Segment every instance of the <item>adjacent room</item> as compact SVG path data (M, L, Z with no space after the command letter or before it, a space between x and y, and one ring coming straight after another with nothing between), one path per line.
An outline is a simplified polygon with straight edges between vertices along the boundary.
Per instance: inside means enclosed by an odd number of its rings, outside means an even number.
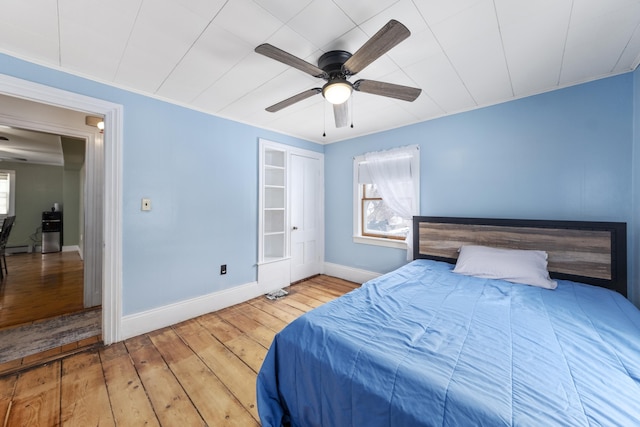
M0 254L0 337L13 337L15 344L0 346L0 419L7 425L258 425L269 426L344 425L418 426L443 425L640 425L636 396L640 395L640 223L640 2L633 0L504 1L314 0L284 3L276 0L79 2L68 0L0 3L0 217L8 236ZM64 316L93 316L79 325Z

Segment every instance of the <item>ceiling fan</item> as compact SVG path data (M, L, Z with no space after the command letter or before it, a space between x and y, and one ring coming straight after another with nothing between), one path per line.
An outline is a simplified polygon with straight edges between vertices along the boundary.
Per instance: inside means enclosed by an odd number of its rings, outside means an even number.
M348 100L353 90L397 99L412 102L420 95L422 89L377 81L360 79L352 83L348 81L349 77L355 75L409 36L410 32L404 25L395 20L391 20L353 54L342 50L335 50L324 53L318 60L318 67L276 47L267 43L262 44L255 48L256 52L298 69L313 76L328 81L322 88L315 88L304 91L266 108L270 112L276 112L321 92L326 100L333 105L336 127L345 127L348 123L349 113Z

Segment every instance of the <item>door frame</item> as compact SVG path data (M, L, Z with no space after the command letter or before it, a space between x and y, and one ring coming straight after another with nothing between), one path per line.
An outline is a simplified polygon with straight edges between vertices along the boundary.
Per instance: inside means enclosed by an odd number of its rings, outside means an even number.
M94 250L102 254L102 338L105 345L120 341L121 334L122 314L122 150L123 128L123 106L99 99L0 74L0 94L14 97L85 113L104 116L105 128L103 142L103 156L92 156L94 162L88 170L104 170L101 177L103 182L102 193L94 196L102 198L102 212L97 214L102 217L103 241L95 241L92 249L85 246L85 250ZM89 149L94 149L97 141L94 134L75 131L52 123L30 122L28 127L38 130L87 138ZM25 118L7 118L16 122L28 123ZM89 205L90 201L86 200L85 204Z

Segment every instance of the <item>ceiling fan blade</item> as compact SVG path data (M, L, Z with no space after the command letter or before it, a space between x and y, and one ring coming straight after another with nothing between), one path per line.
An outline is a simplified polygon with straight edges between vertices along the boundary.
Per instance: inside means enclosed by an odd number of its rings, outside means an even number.
M278 48L272 45L266 43L260 45L255 48L255 52L276 60L280 62L298 69L315 77L328 79L328 74L324 71L316 66L293 55Z
M341 104L333 104L334 118L336 127L338 128L347 126L349 121L349 101L346 101Z
M422 89L411 87L378 81L368 80L358 80L353 84L353 88L358 91L397 99L412 102L420 95Z
M314 88L302 92L291 97L266 108L266 111L271 112L276 112L280 110L312 96L322 92L322 88Z
M359 72L374 61L405 39L410 36L410 32L404 25L397 21L392 19L373 36L357 51L343 64L343 71L349 75L353 75Z

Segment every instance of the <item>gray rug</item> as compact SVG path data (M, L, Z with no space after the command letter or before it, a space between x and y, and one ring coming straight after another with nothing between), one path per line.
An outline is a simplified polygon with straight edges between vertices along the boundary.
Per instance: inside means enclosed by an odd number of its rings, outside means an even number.
M101 334L101 316L102 312L99 308L72 314L60 316L26 325L0 330L0 363L4 363L48 350Z

